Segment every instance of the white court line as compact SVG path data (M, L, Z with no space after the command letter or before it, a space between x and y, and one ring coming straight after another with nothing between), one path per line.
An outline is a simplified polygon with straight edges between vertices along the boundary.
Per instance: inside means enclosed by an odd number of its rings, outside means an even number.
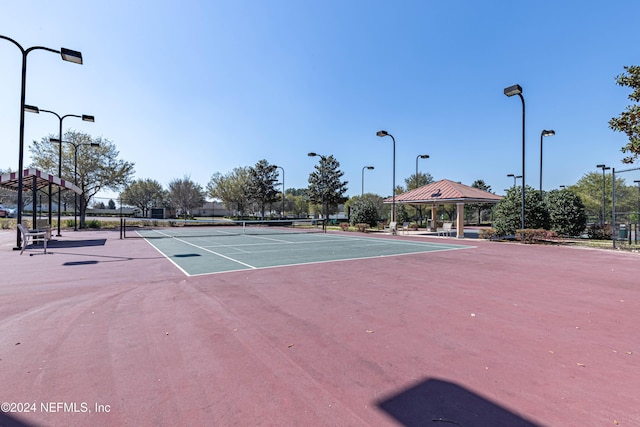
M474 249L477 247L467 246L460 246L456 247L452 247L435 250L408 253L385 255L380 255L360 257L330 260L316 261L287 264L275 265L263 267L255 267L254 269L258 270L278 268L282 268L308 265L338 262L360 260L380 258L387 258L403 256L407 256L425 253L451 251L469 249ZM209 275L237 272L237 270L225 270L223 271L218 271L192 274L186 273L185 274L190 277Z

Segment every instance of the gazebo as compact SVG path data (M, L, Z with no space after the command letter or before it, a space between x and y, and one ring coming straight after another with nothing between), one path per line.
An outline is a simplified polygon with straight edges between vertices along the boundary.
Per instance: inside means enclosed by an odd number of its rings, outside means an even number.
M36 207L37 191L46 188L49 196L49 224L51 224L51 202L52 186L55 185L61 188L70 190L78 194L82 194L82 190L71 182L65 180L34 168L23 169L23 191L31 191L33 195L32 200L33 207L32 212L34 227L36 223ZM18 191L18 179L19 177L17 172L9 172L0 176L0 187Z
M502 198L501 196L476 188L465 185L458 182L443 179L395 196L395 204L418 204L431 205L432 211L432 218L435 219L437 214L437 207L446 204L457 204L457 216L456 220L457 236L460 238L464 236L464 205L472 203L498 203ZM393 203L393 198L391 196L383 201L386 203Z

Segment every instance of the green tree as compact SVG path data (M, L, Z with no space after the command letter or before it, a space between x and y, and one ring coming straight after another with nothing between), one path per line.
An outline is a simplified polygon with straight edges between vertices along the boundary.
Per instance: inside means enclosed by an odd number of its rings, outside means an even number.
M612 174L608 173L604 175L604 218L602 217L603 207L603 175L599 172L589 172L581 177L576 184L569 187L572 192L579 196L585 207L585 212L588 218L596 218L599 223L611 221L612 207ZM634 212L637 205L637 190L632 187L625 186L625 180L618 175L616 178L615 190L616 194L616 211L620 213Z
M267 205L279 200L279 193L275 188L275 184L278 180L277 166L269 164L268 160L262 159L249 169L249 177L246 194L249 199L257 204L261 216L264 220L265 214L265 209Z
M586 219L585 208L579 196L568 189L552 190L546 194L546 203L549 214L551 229L564 236L578 236L583 233L586 227Z
M154 207L159 207L164 206L165 192L161 184L155 180L149 179L138 179L126 187L125 188L121 196L122 203L140 208L143 216L148 216L148 210Z
M408 191L427 185L435 181L434 180L431 174L427 173L418 172L417 175L413 174L408 178L405 179L405 182L407 190ZM408 215L415 217L416 221L421 221L424 216L425 209L428 213L429 209L424 205L416 204L414 205L410 205L411 209Z
M336 212L339 204L344 203L347 199L344 195L348 189L347 185L348 181L341 181L344 172L339 169L340 165L338 161L331 155L329 156L320 156L320 160L315 169L309 176L308 181L309 185L306 194L307 198L313 203L323 207L323 216L326 220L330 212Z
M521 219L521 187L512 187L496 206L494 212L494 227L498 235L502 236L515 234L516 230L521 229L522 222ZM525 229L549 229L550 225L549 214L539 192L531 187L527 185L525 195Z
M243 217L248 207L248 197L247 193L249 178L249 167L237 167L225 175L218 173L213 174L207 186L207 194L212 198L220 199L226 208L237 213L239 216Z
M183 179L175 179L169 183L168 187L167 198L169 205L181 213L185 220L191 209L197 208L203 205L205 200L203 191L201 186L193 181L186 175Z
M361 224L367 224L373 227L377 225L378 213L375 204L371 198L360 198L351 205L350 225Z
M76 164L75 159L77 150L77 185L82 190L82 194L78 195L80 219L80 229L85 227L86 209L94 196L102 190L118 190L127 184L131 179L134 172L134 163L124 161L118 158L119 154L113 142L102 137L94 138L87 134L74 131L68 131L63 135L62 160L62 178L75 183L74 171ZM57 176L59 152L58 144L49 142L51 135L38 142L34 141L30 148L33 166Z
M478 203L476 204L469 204L468 207L470 211L476 210L477 216L477 225L480 225L482 222L482 213L485 211L489 211L495 206L490 203ZM471 187L480 189L484 191L491 192L491 186L487 185L484 180L478 179L472 183Z
M624 153L629 153L631 154L623 159L623 163L632 163L637 159L640 154L640 106L636 103L640 102L640 66L624 66L625 72L616 77L616 83L620 86L632 88L631 94L627 97L636 104L634 104L627 106L626 110L617 117L612 118L609 122L609 126L612 130L625 133L630 141L620 150Z

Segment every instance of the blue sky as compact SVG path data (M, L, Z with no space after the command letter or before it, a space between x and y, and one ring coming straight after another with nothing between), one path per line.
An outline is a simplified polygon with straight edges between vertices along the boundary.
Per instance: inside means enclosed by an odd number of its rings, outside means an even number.
M544 140L544 190L574 183L600 163L622 169L624 136L608 129L608 121L629 106L629 90L615 85L615 78L626 65L639 65L637 18L640 14L639 1L512 1L248 0L170 1L158 0L91 2L71 0L60 2L21 0L0 5L0 34L13 38L25 48L38 45L82 51L85 65L70 64L51 52L35 51L28 55L26 103L63 114L93 114L97 121L90 124L74 118L64 119L64 130L73 129L114 141L122 159L135 163L136 178L152 178L166 186L171 180L187 176L204 187L214 172L227 173L237 166L252 166L262 158L285 169L285 187L304 188L316 162L307 152L336 156L349 184L349 195L360 195L363 166L373 165L376 169L365 171L365 191L385 196L392 194L392 139L376 137L376 130L385 129L396 138L396 184L415 173L417 155L428 154L431 158L419 161L419 171L470 185L481 178L499 194L514 183L506 174L521 173L521 103L518 97L506 98L502 89L515 83L522 85L526 104L526 183L537 188L539 180L540 132L552 128L557 134ZM21 54L17 47L0 39L0 169L17 169ZM26 115L25 144L57 131L59 122L52 114ZM628 175L627 183L640 177Z

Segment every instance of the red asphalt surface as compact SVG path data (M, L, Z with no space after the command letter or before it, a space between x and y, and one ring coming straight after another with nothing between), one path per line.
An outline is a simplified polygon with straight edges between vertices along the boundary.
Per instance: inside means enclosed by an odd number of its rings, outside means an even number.
M142 239L119 240L116 232L65 231L45 256L40 248L14 252L15 232L0 231L0 403L0 425L90 426L231 426L387 426L640 426L640 255L564 247L435 238L431 241L476 245L471 249L187 277Z

